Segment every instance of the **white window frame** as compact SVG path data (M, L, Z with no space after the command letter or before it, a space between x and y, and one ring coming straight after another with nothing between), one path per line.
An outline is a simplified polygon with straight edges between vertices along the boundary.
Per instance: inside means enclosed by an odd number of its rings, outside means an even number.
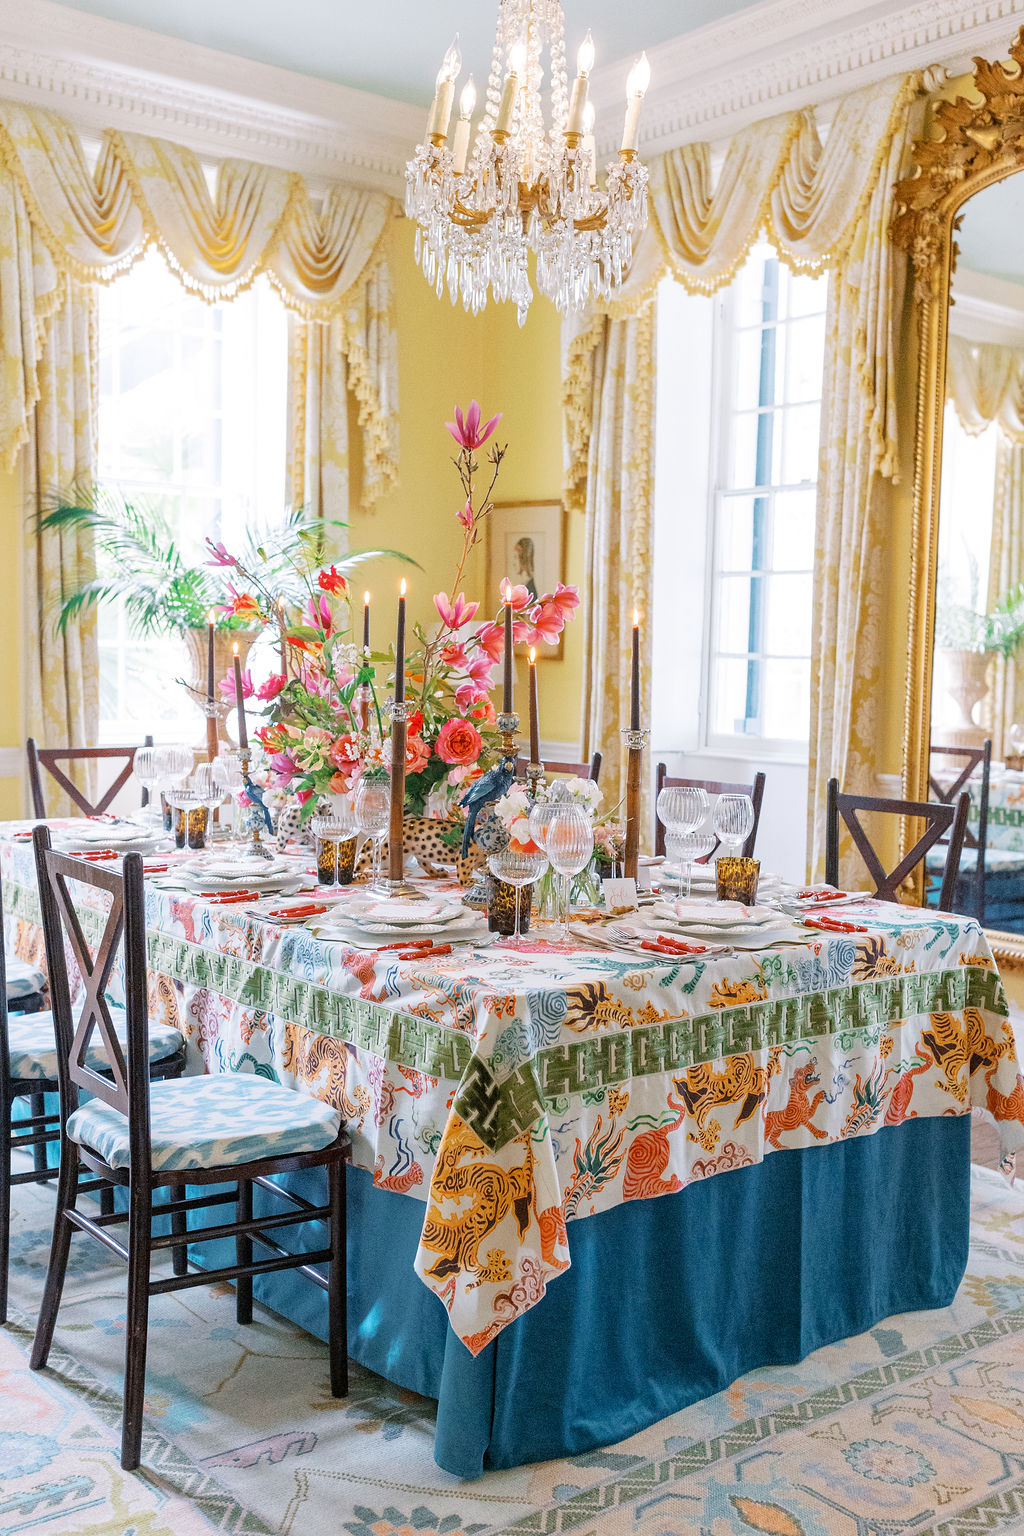
M722 532L722 512L725 499L746 496L770 498L770 517L774 519L775 495L806 489L811 482L754 487L727 488L731 420L735 413L730 395L735 372L734 367L737 330L734 319L738 297L731 284L716 294L712 354L712 388L714 401L705 564L705 590L707 594L703 615L700 753L712 758L763 759L802 765L809 761L809 734L802 738L779 738L750 733L716 732L711 728L714 714L713 682L716 659L735 654L715 650L718 595L718 553ZM808 567L792 574L813 574L813 549ZM765 660L773 653L747 653L748 657Z

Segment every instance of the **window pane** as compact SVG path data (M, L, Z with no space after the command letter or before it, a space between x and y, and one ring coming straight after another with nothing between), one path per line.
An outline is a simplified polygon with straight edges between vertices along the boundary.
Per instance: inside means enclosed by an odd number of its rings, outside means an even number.
M787 400L795 402L817 402L821 399L823 368L823 328L818 318L795 321L785 328L786 340L787 368L785 390Z
M718 585L718 607L716 631L716 650L725 653L744 653L757 648L757 627L759 623L760 586L762 578L745 576L728 576L720 579Z
M805 490L776 493L773 499L774 508L773 533L772 569L776 571L808 570L812 567L815 541L816 488L811 487Z
M719 525L719 537L717 547L717 562L719 570L726 572L748 572L752 570L753 550L753 519L755 502L754 497L726 496L722 498Z
M765 737L786 741L806 740L809 731L810 709L810 659L794 660L767 659L763 664L764 686L764 702L762 731Z
M764 649L767 654L778 656L806 656L809 648L809 620L812 599L811 578L809 574L771 576L763 578L765 612Z
M793 485L817 480L820 425L820 404L795 406L785 411L781 480L783 484Z
M715 661L712 676L712 696L713 700L712 731L719 735L734 735L756 734L748 729L748 724L756 727L757 699L760 680L760 663L721 657Z

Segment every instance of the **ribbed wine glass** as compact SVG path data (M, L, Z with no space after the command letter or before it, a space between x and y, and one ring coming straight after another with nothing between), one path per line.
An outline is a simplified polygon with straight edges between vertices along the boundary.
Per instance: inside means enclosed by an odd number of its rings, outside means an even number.
M514 934L507 942L507 947L522 948L521 925L521 891L524 886L534 883L543 873L548 861L546 855L538 846L509 843L506 847L488 857L488 866L493 877L515 887L515 915Z
M568 918L570 879L584 869L593 855L594 842L592 821L589 812L578 803L570 800L556 802L550 805L544 837L544 850L552 867L561 878L560 919L551 942L563 944L569 941Z
M753 830L755 817L751 797L745 794L724 794L719 797L714 810L712 822L715 831L728 853L737 853Z
M389 780L362 777L357 787L354 800L354 815L357 828L362 835L372 840L373 856L372 883L378 884L381 877L381 850L383 838L389 827L391 798L391 785Z
M666 852L670 860L679 864L681 871L685 873L685 899L690 899L692 884L692 864L714 851L717 841L715 834L709 829L704 831L699 830L682 834L668 833L666 839Z
M162 813L158 802L154 807L154 792L161 781L160 754L164 749L152 746L143 746L136 749L132 764L132 774L149 796L144 813L149 820L162 824Z

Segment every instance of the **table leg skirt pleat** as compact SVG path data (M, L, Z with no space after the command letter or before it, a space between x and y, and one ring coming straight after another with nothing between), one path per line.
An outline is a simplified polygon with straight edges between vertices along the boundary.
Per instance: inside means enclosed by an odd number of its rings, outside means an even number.
M367 1171L349 1170L349 1353L366 1367L405 1388L438 1400L435 1458L444 1470L471 1479L486 1469L581 1453L615 1443L691 1403L721 1390L750 1369L796 1362L824 1344L859 1333L892 1314L949 1305L967 1266L969 1228L970 1116L913 1120L857 1140L771 1155L757 1167L726 1172L665 1197L626 1204L568 1224L572 1268L551 1282L543 1302L510 1325L475 1359L450 1330L444 1307L411 1268L425 1209L421 1200L375 1188ZM326 1336L326 1296L297 1275L257 1277L256 1296L318 1336ZM315 1174L286 1180L309 1199L322 1199ZM201 1242L190 1251L202 1263Z

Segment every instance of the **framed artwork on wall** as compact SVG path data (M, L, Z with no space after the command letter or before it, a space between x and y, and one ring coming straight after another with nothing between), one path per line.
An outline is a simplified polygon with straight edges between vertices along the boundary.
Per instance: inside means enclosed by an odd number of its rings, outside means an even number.
M561 501L495 503L488 520L487 589L489 594L497 593L503 580L508 577L514 585L525 585L535 598L554 591L557 583L564 579L565 514ZM563 639L560 635L557 645L542 644L537 649L537 660L562 658ZM528 647L522 642L515 647L517 655L527 655Z

